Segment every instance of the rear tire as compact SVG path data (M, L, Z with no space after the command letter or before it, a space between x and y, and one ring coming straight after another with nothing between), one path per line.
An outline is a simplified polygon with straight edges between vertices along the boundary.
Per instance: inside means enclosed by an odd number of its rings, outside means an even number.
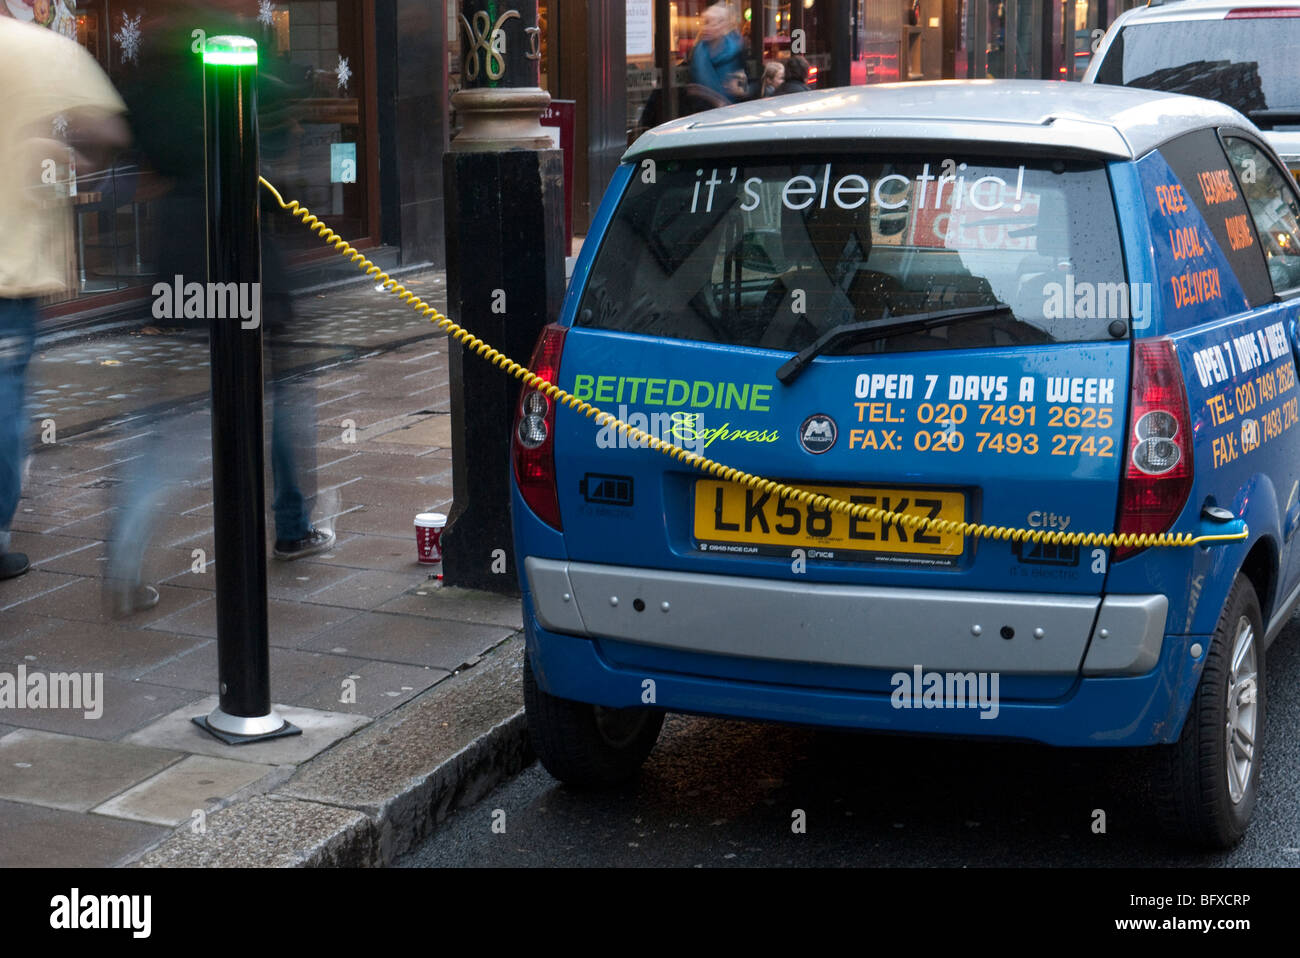
M596 788L621 784L634 778L657 741L664 719L663 712L640 708L611 709L555 697L538 688L527 654L523 674L526 717L533 746L543 765L552 776L569 785Z
M1155 792L1161 825L1173 838L1202 848L1227 849L1235 845L1245 833L1256 803L1265 718L1263 628L1258 598L1248 578L1237 575L1214 634L1201 677L1178 742L1158 748L1155 763Z

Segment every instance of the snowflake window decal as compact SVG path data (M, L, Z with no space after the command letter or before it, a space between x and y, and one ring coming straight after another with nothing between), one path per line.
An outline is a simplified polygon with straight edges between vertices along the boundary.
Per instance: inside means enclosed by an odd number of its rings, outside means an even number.
M352 74L349 64L348 58L339 55L338 64L334 72L337 78L337 86L340 91L346 92L348 84Z
M257 21L270 28L273 23L273 18L275 10L275 4L270 0L258 0L258 10Z
M135 63L138 56L141 37L140 27L142 15L138 14L132 19L124 11L121 15L121 27L113 36L113 40L120 46L121 63Z

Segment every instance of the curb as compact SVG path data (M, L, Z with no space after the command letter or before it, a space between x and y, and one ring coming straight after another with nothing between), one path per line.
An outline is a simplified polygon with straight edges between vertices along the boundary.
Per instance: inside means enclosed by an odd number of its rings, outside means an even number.
M523 638L517 633L472 665L300 766L293 775L268 791L213 812L198 835L185 824L132 863L131 867L384 867L426 839L452 812L477 802L495 786L519 773L534 761L522 706Z

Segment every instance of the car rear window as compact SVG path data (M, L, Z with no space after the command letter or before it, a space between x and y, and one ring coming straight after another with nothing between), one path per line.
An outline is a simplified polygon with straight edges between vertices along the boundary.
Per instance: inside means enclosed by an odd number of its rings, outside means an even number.
M1119 32L1098 71L1096 82L1181 93L1218 100L1244 113L1264 129L1300 123L1300 89L1296 82L1296 59L1300 44L1300 16L1258 16L1238 19L1171 21L1128 25Z
M1099 340L1126 334L1129 305L1120 244L1108 178L1102 163L1075 161L992 162L943 155L889 160L834 156L824 159L672 159L638 166L603 238L575 318L579 326L691 340L798 351L838 325L1003 304L1009 308L922 329L896 328L885 338L848 345L839 351L878 352Z

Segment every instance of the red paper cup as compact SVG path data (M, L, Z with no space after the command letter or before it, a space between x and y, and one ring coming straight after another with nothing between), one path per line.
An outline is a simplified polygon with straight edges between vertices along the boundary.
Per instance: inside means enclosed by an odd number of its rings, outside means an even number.
M440 539L448 517L440 513L421 513L415 517L415 528L418 556L418 562L422 564L435 564L441 562L442 558Z

